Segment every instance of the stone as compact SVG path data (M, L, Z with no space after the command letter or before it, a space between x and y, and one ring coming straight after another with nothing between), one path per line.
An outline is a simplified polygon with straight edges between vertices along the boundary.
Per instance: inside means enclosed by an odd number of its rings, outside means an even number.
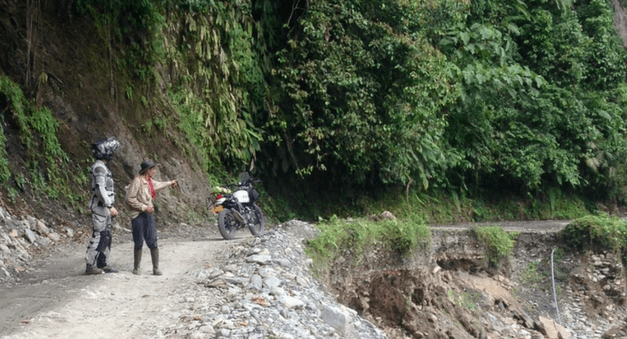
M36 220L35 223L35 228L39 234L47 236L50 231L48 227L40 220Z
M49 233L48 233L47 237L54 242L58 242L62 239L60 237L57 233L51 232Z
M24 231L24 236L31 244L34 243L37 238L37 237L33 231L27 228L25 228Z
M341 308L328 305L323 305L321 312L321 317L327 324L335 329L340 336L347 338L351 336L352 332L352 323L350 315Z
M251 276L249 284L245 287L248 289L253 289L259 291L263 290L262 289L263 283L261 276L254 274L256 275Z
M289 296L282 296L280 299L281 302L287 309L300 308L304 307L305 303L301 300L300 299Z
M263 280L263 285L267 288L271 290L274 288L278 287L282 284L281 280L274 276L272 276Z
M1 251L8 254L9 253L11 252L8 246L4 244L0 244L0 251Z
M547 339L570 339L570 332L566 329L557 323L553 320L542 316L539 316L539 322L540 326L539 327L540 331L544 334Z
M36 240L35 239L35 243L42 247L47 247L51 245L52 244L52 240L48 238L43 238L43 237Z
M253 255L246 258L246 262L253 263L257 263L261 265L268 265L272 264L272 257L268 255Z

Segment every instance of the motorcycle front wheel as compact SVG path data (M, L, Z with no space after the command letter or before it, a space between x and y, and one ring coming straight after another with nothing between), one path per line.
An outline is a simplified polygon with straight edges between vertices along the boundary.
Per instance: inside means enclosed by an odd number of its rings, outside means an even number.
M218 227L221 234L225 240L231 240L235 238L238 222L233 215L230 209L225 209L218 214Z
M261 210L257 205L253 205L253 207L252 211L253 215L252 219L253 223L250 224L249 228L251 233L256 237L262 235L265 227L265 224L264 217Z

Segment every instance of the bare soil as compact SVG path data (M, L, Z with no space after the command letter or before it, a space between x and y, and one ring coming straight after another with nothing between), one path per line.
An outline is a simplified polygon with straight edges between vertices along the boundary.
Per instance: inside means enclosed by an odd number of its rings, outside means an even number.
M603 333L613 331L619 334L606 338L617 338L627 334L625 305L627 289L620 259L603 249L581 253L570 252L563 247L557 232L567 225L565 221L533 221L529 222L490 223L441 226L432 226L433 244L430 250L416 253L410 257L404 257L375 248L368 251L365 256L359 257L348 254L332 263L326 282L342 303L354 309L362 316L384 330L392 338L520 338L518 332L523 331L539 338L552 337L544 331L541 317L572 326L572 331L594 330L604 332L591 336L600 338ZM477 226L498 225L510 232L520 232L512 255L495 266L487 259L484 246L475 240L467 228ZM595 256L612 263L605 276L598 273L606 268L595 267ZM587 328L577 328L581 323L588 323ZM557 293L553 295L553 274Z

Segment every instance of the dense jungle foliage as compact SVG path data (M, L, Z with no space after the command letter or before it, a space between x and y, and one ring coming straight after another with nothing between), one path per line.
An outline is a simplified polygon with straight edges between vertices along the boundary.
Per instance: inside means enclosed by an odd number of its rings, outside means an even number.
M626 196L625 183L627 88L626 52L613 24L613 8L610 0L288 0L75 0L72 11L92 18L102 37L102 44L118 56L117 69L136 82L158 83L167 73L170 111L146 122L149 127L175 123L186 138L176 142L188 156L201 162L212 181L221 182L228 171L254 166L267 183L266 189L281 193L299 191L290 201L303 207L315 196L320 202L326 193L349 204L362 195L420 191L479 197L490 192L540 200L548 195L571 195L623 204ZM125 95L127 100L147 100L145 95L134 93L130 84Z

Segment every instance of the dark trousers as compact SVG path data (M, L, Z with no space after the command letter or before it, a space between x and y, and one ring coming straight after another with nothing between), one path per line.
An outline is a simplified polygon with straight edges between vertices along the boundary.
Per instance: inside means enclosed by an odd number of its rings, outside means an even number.
M158 247L157 240L157 232L155 219L153 214L144 213L139 214L136 218L132 220L132 233L133 239L135 246L135 250L139 250L142 249L144 241L145 241L148 248L153 249Z

